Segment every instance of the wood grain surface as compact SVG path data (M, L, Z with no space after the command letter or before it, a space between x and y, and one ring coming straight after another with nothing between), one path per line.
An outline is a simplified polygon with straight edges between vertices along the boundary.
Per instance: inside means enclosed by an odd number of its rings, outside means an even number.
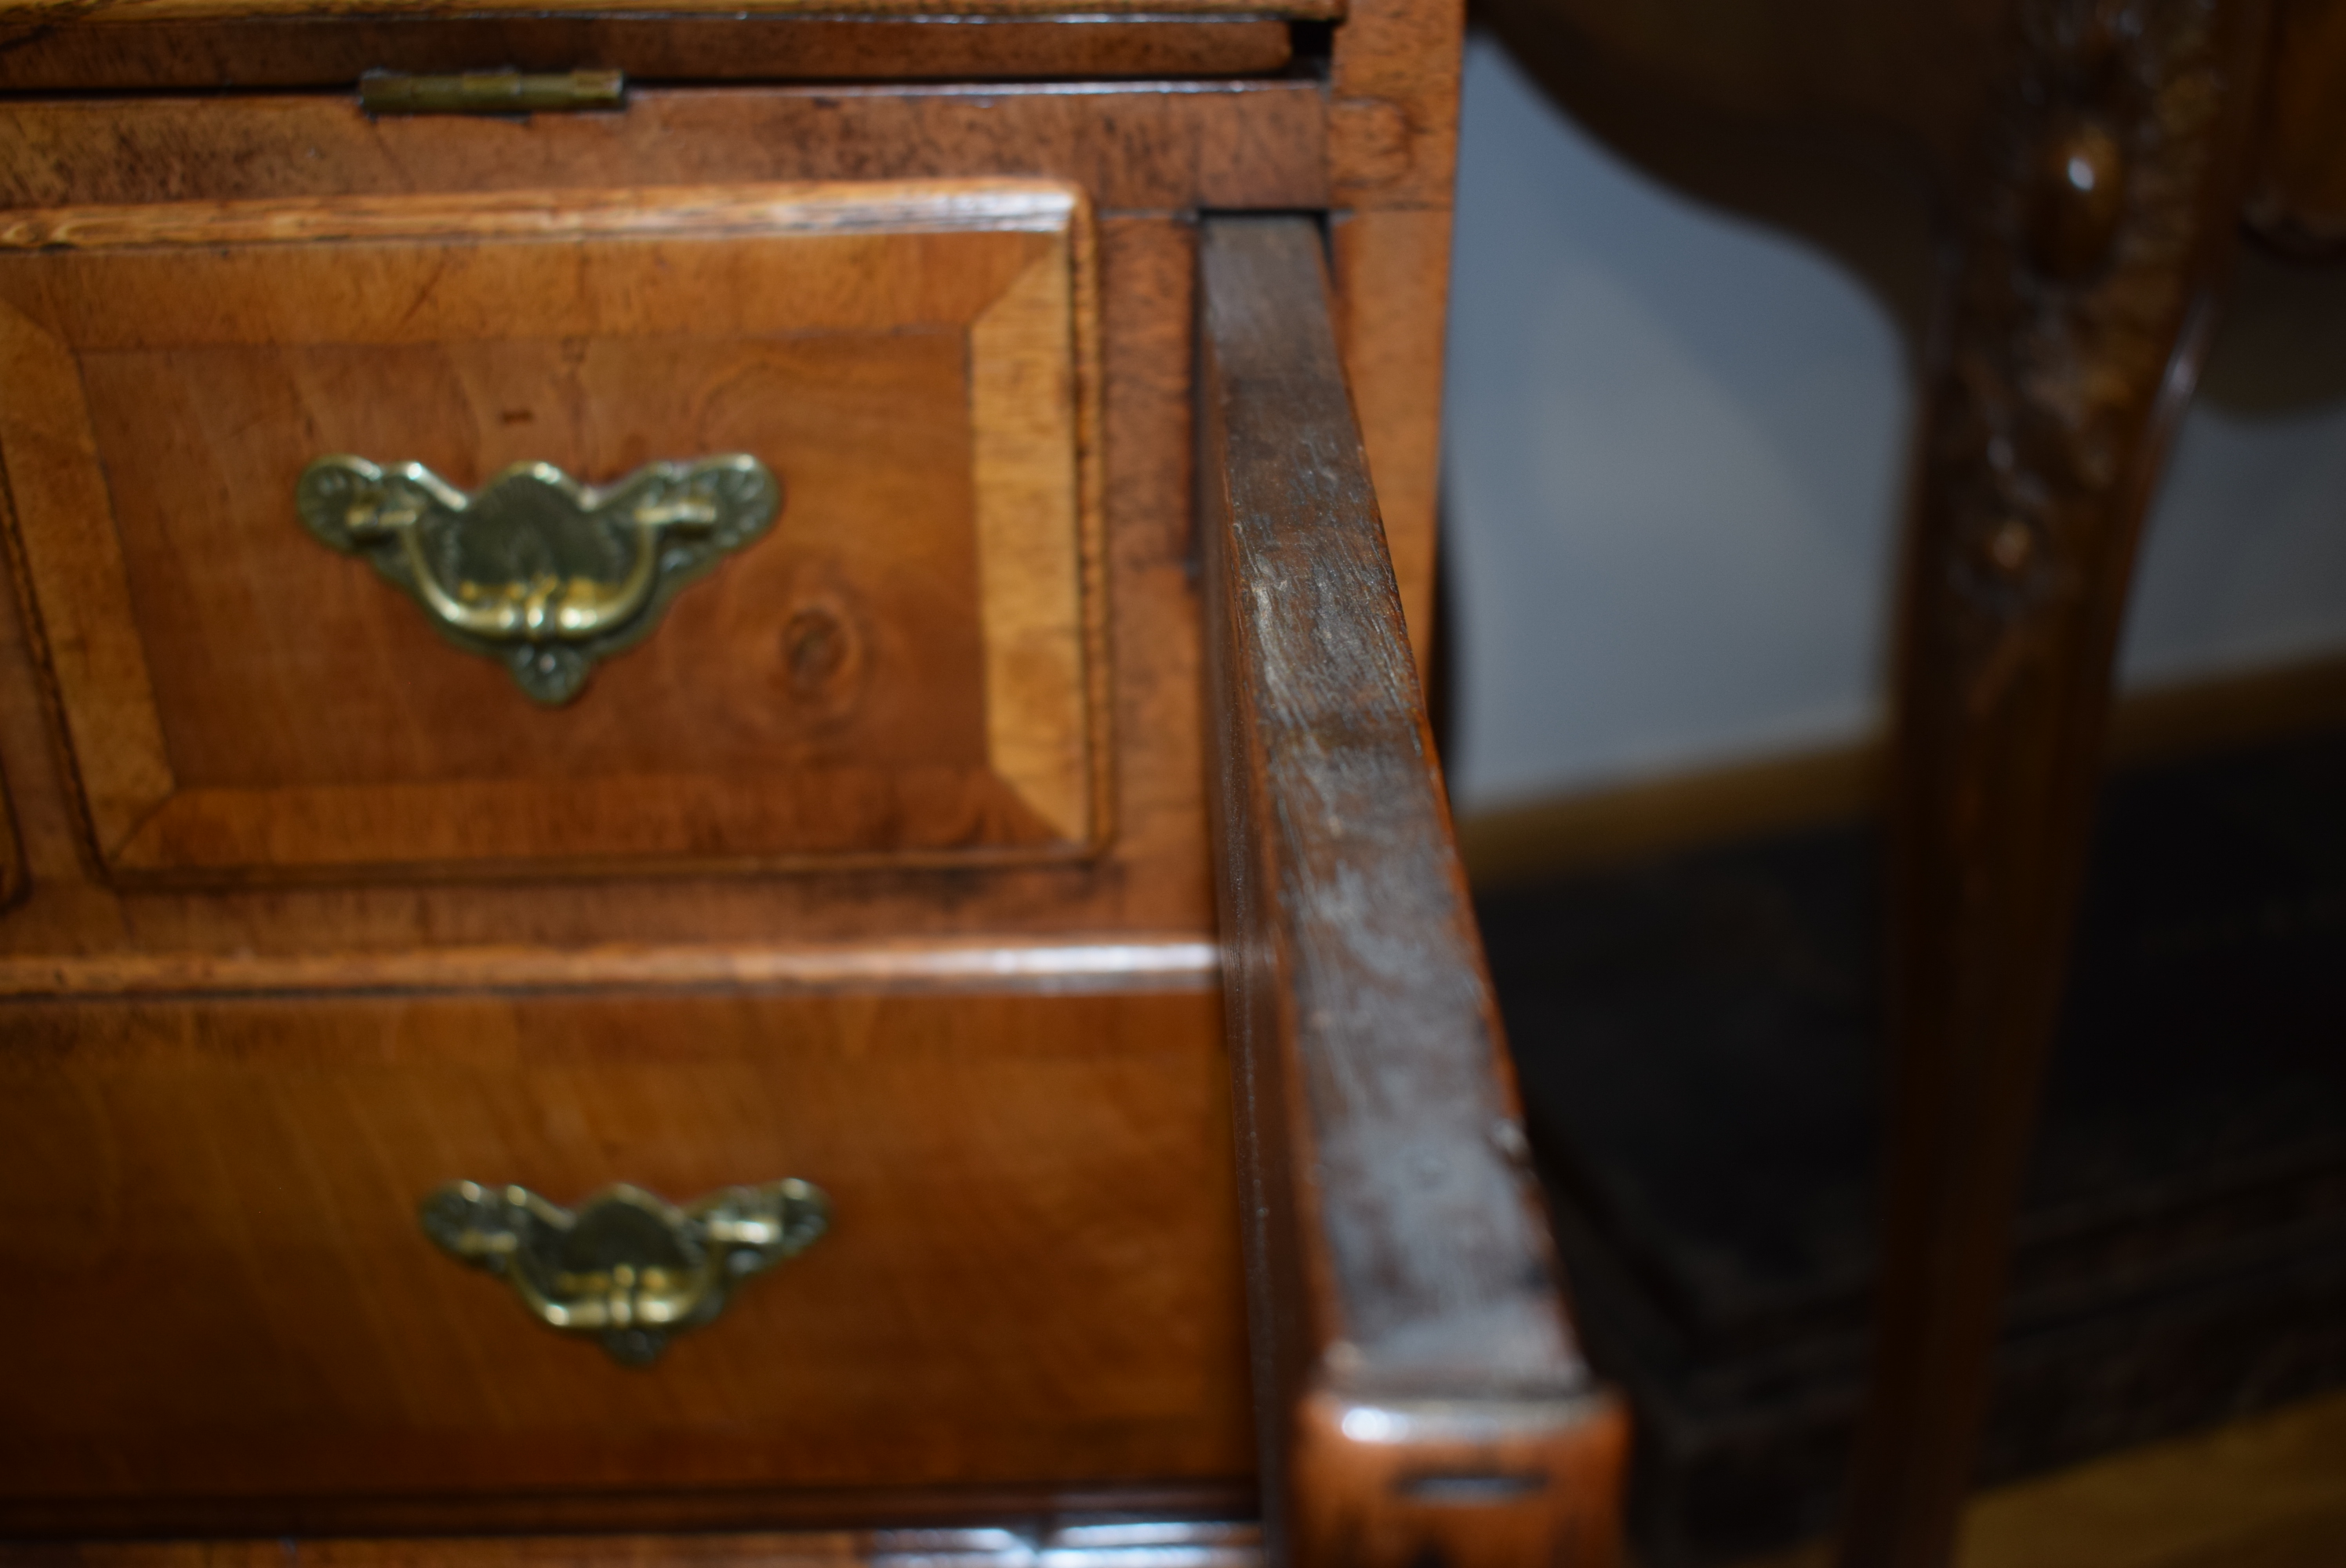
M258 1521L279 1501L434 1495L477 1499L602 1487L767 1489L1210 1481L1243 1476L1250 1461L1219 1006L1215 996L780 998L740 992L594 998L468 996L10 1006L0 1076L0 1212L6 1215L14 1325L41 1347L0 1386L0 1522L106 1531L117 1504L241 1499ZM790 1176L817 1182L833 1200L833 1228L804 1254L739 1288L724 1315L639 1370L533 1321L506 1285L440 1254L416 1227L416 1203L444 1181L521 1182L561 1203L623 1180L683 1201L720 1186Z
M1213 1480L1095 1483L1039 1481L991 1485L632 1487L617 1481L576 1491L253 1498L145 1496L114 1499L97 1514L86 1502L37 1500L9 1505L11 1541L0 1549L0 1561L14 1564L19 1553L68 1563L80 1551L137 1550L138 1544L238 1554L268 1532L271 1550L346 1552L362 1563L372 1552L405 1551L414 1562L436 1563L444 1548L489 1550L517 1538L525 1549L592 1551L599 1543L656 1562L718 1532L755 1532L762 1543L779 1532L838 1531L844 1524L951 1539L974 1522L1034 1539L1062 1521L1107 1519L1168 1523L1252 1518L1254 1481L1250 1472ZM1184 1559L1168 1553L1132 1568L1178 1568Z
M1336 33L1329 67L1326 131L1337 333L1397 578L1406 628L1423 673L1432 651L1442 369L1464 7L1458 0L1355 0Z
M372 120L324 96L14 99L0 107L0 198L33 280L9 306L72 345L70 375L26 333L13 340L33 459L142 514L108 546L17 550L0 620L0 766L20 788L31 893L0 929L1 1025L0 1207L46 1364L0 1392L0 1529L20 1532L657 1528L1064 1507L1227 1509L1251 1470L1203 798L1191 470L1194 219L1200 209L1325 209L1339 188L1402 219L1353 229L1345 329L1398 515L1423 508L1402 555L1431 560L1429 341L1438 341L1458 12L1378 0L1335 43L1336 114L1313 79L1232 79L1286 61L1286 16L1334 17L1335 5L1176 5L1020 31L1018 2L799 19L786 4L666 29L624 7L365 6L135 0L6 12L0 86L334 86L331 62L478 64L438 50L642 50L638 75L821 76L821 87L637 89L624 112L516 121ZM917 551L960 612L888 616L968 648L882 752L977 745L1040 830L1099 852L1057 863L846 868L831 874L533 884L509 863L468 885L116 887L69 766L92 711L129 739L112 799L167 860L307 834L332 856L398 827L401 789L449 790L405 820L492 841L562 830L563 813L637 833L660 815L523 746L403 769L397 725L352 724L358 757L301 742L284 705L221 692L218 628L269 617L178 591L192 535L173 533L168 467L219 465L239 433L334 423L331 388L362 384L387 351L444 350L465 311L501 352L455 376L481 453L512 437L499 376L542 382L562 362L525 352L533 291L488 275L540 239L479 231L484 211L537 224L662 208L643 188L975 177L1067 181L1097 210L1096 397L1037 395L1037 366L1089 366L1087 273L1067 252L972 254L925 234L872 357L920 361L928 325L965 335L974 412L959 453L883 443L863 482L914 489L959 462L975 552ZM452 1176L524 1181L561 1200L625 1179L678 1196L788 1172L831 1190L838 1228L639 1377L531 1323L500 1284L436 1256L413 1231L414 1200ZM1420 1475L1362 1471L1341 1416L1316 1535L1488 1539ZM1516 1466L1486 1429L1529 1416L1539 1462L1590 1406L1540 1380L1478 1390L1467 1446L1393 1451ZM838 288L683 288L786 313L886 294L890 262L860 234L824 233ZM922 411L953 379L928 361L821 381L809 416ZM760 725L711 721L673 669L646 693L647 755L755 745ZM1038 451L1097 453L1068 489L1101 520L1076 552L1033 559ZM178 640L136 662L50 613L116 575L136 626ZM571 400L583 466L618 405L645 442L649 358ZM168 836L138 803L199 776L259 793ZM818 352L835 322L719 328L709 355ZM674 253L681 241L590 218L562 231L569 255ZM1556 1493L1504 1511L1526 1542L1601 1527L1602 1515ZM837 795L901 830L919 817L855 777ZM880 75L1030 78L1015 87L841 85ZM294 363L305 413L242 406ZM1181 1541L1184 1563L1252 1563L1249 1541ZM261 667L293 680L320 641L288 633ZM671 801L701 846L731 802ZM481 796L501 767L542 792L498 809ZM117 680L94 707L70 691L79 659ZM641 312L658 290L615 275L607 295ZM758 759L764 810L798 770ZM232 341L178 341L221 319L258 325ZM344 775L380 798L332 821ZM997 698L1077 721L1008 725ZM300 313L339 290L336 336ZM811 443L843 469L872 443ZM355 593L334 620L372 633ZM1117 1543L1066 1538L1089 1563Z
M1127 963L1130 941L1190 956L1139 958L1138 970L1203 973L1195 954L1211 934L1197 743L1194 593L1183 565L1192 527L1186 514L1190 246L1183 225L1154 219L1110 220L1102 229L1104 598L1117 606L1109 672L1116 833L1104 854L1083 862L987 871L974 880L934 871L583 885L556 894L519 881L456 886L256 891L224 894L109 891L97 877L56 762L61 719L39 698L45 684L15 627L0 624L0 762L14 789L33 886L15 915L0 920L0 957L12 992L251 984L276 973L309 985L392 983L428 987L436 964L457 984L477 983L487 964L513 962L518 974L592 978L597 954L631 954L618 967L650 983L656 971L691 984L740 964L776 983L834 984L849 973L933 985L939 973L995 972L1020 984L1056 983L1039 968L1049 952L1067 954L1066 983L1094 987ZM911 952L931 939L954 947L936 966Z
M1045 177L1082 188L1098 211L1169 212L1198 208L1308 209L1327 204L1326 144L1320 89L1305 80L998 86L656 88L631 93L624 113L499 117L418 116L369 119L352 99L304 96L15 99L0 104L0 209L173 201L681 186L803 180Z
M603 942L576 946L498 945L274 953L178 951L0 956L0 998L415 992L486 986L512 993L747 985L818 994L859 991L980 993L1046 989L1056 993L1139 989L1212 990L1219 980L1219 951L1202 936L1131 934L1127 936L1049 938L942 936L895 940L641 943Z
M1292 55L1289 25L1261 16L1130 17L1095 14L1079 17L994 15L842 16L744 15L547 15L516 12L502 15L246 16L198 21L91 21L82 17L0 20L0 88L25 91L352 87L369 70L444 73L492 67L562 72L584 66L620 69L630 81L940 81L1158 78L1260 76L1281 70Z
M1331 261L1338 337L1392 556L1406 629L1423 677L1432 647L1441 443L1440 412L1451 224L1447 208L1362 209L1340 215L1331 224Z
M1305 219L1227 218L1207 224L1200 260L1199 506L1205 556L1217 849L1265 1493L1274 1545L1300 1564L1606 1561L1615 1536L1624 1431L1619 1408L1594 1386L1567 1326L1449 823L1372 490L1340 367L1317 229Z
M809 862L831 856L927 859L1089 850L1106 827L1094 732L1104 626L1084 594L1098 561L1096 325L1089 225L1078 194L1053 185L950 183L53 209L0 220L0 348L19 393L0 415L0 454L99 857L117 875L473 870L574 860ZM569 704L533 704L497 662L444 644L421 606L296 525L291 496L306 463L330 452L423 465L462 489L527 462L607 484L644 465L740 451L766 460L783 492L773 529L680 596L641 645L604 661Z

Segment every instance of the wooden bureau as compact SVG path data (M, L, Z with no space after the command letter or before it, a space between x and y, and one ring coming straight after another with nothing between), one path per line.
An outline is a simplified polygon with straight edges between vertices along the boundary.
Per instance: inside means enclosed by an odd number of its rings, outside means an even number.
M0 747L11 828L0 935L0 1237L20 1364L0 1386L0 1537L225 1536L749 1528L1077 1515L1249 1517L1261 1486L1274 1554L1330 1563L1606 1555L1620 1430L1562 1323L1402 626L1425 626L1458 16L1439 3L900 10L334 7L132 0L11 8L0 21L0 458L8 493Z

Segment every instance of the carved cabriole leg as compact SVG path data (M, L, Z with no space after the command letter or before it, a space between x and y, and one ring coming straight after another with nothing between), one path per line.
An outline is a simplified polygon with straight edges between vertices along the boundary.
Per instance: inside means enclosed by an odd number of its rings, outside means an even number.
M2114 657L2140 521L2197 372L2231 235L2266 25L2263 0L2018 0L2016 54L1988 112L1933 359L1902 605L1891 814L1890 1031L1892 1089L1884 1250L1873 1380L1862 1417L1841 1561L1847 1568L1941 1568L1949 1561L1990 1390L1989 1357L2004 1278L2008 1235L2028 1151L2085 860Z

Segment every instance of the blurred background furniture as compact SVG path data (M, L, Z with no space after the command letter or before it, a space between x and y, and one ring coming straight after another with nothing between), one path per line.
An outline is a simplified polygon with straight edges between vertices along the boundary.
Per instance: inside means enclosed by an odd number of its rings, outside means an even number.
M1484 15L1559 98L1655 170L1698 169L1701 137L1742 137L1747 164L1801 141L1873 149L1925 183L1943 246L1926 331L1880 837L1858 828L1747 844L1482 902L1494 964L1594 1345L1637 1403L1640 1539L1664 1561L1719 1561L1842 1522L1849 1563L1943 1563L1985 1425L1988 1474L2014 1474L2209 1420L2341 1377L2345 1075L2324 1023L2339 1004L2337 741L2320 735L2220 757L2167 755L2113 785L2092 837L2114 655L2141 519L2206 350L2242 214L2262 240L2310 255L2340 238L2339 7L2082 4L1910 7L1500 4ZM1886 1045L1884 1114L1868 1103L1875 1043ZM2041 1140L2035 1135L2055 1034L2063 1040ZM2015 1293L2004 1291L2014 1209L2022 1215ZM2155 718L2137 726L2136 759L2160 750ZM1834 1502L1853 1436L1858 1466L1844 1507Z

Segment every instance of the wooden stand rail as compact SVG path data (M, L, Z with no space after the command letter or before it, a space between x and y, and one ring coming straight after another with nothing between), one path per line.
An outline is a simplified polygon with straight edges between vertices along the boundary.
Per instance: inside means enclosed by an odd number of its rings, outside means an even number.
M1626 1423L1617 1401L1594 1385L1566 1319L1380 521L1331 330L1319 231L1307 219L1209 219L1200 240L1198 463L1216 846L1266 1517L1273 1559L1306 1565L1606 1564L1614 1558Z

